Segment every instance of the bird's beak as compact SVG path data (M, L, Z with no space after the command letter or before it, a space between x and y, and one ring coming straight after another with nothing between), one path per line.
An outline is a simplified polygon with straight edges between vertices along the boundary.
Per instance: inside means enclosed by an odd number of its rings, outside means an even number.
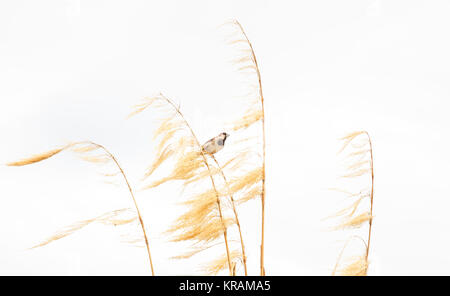
M230 135L226 133L225 134L225 135L227 139Z

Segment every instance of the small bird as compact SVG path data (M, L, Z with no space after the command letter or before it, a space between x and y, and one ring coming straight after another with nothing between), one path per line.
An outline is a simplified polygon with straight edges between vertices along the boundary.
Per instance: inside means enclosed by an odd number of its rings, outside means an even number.
M214 154L223 149L227 137L230 135L224 132L217 136L207 141L202 147L204 151L210 154Z

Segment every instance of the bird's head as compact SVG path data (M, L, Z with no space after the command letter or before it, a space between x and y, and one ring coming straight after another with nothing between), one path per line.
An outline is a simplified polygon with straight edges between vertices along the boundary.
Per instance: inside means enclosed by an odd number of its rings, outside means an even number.
M220 135L221 139L222 137L224 141L225 139L226 141L227 137L229 137L229 134L225 133L227 132L222 132Z

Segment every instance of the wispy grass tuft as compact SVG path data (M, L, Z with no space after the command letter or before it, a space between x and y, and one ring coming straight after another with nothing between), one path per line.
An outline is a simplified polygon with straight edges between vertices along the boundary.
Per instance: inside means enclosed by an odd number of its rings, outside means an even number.
M162 164L172 161L173 165L168 174L155 180L144 186L144 189L151 189L171 181L181 181L184 188L190 187L195 189L195 194L182 204L187 208L186 212L177 219L167 232L172 236L171 240L175 242L187 241L192 243L192 250L176 257L185 259L197 254L203 250L208 249L222 236L225 247L226 264L220 266L224 268L228 267L229 274L233 274L233 260L235 260L230 251L228 236L228 228L238 221L237 216L230 218L225 217L223 209L224 205L222 200L226 195L226 191L219 188L215 179L221 168L212 166L208 161L208 156L203 150L197 136L185 118L179 107L162 94L146 99L144 103L137 106L132 115L138 114L144 110L143 106L156 108L160 114L166 114L160 119L160 123L155 133L155 140L159 138L159 143L156 149L156 158L145 173L144 180L149 179ZM206 272L217 271L221 270L207 268ZM197 188L205 188L203 192ZM210 183L210 185L205 187L205 183Z
M33 164L48 159L65 150L71 150L79 155L83 160L94 163L106 163L110 162L114 164L119 171L111 174L106 174L106 176L114 176L120 173L122 176L126 184L135 207L136 215L134 218L122 219L118 219L117 216L125 210L118 210L106 213L97 217L77 222L62 229L52 236L32 248L35 248L43 246L72 234L77 231L94 222L118 226L119 225L124 225L132 222L138 220L142 229L143 237L147 250L152 275L154 275L154 271L149 244L143 220L131 186L124 171L113 154L102 145L89 141L84 141L82 142L76 142L45 152L15 162L11 162L6 165L11 166L23 166Z
M371 138L366 131L358 131L348 134L340 139L343 143L339 153L346 153L345 158L347 161L345 168L345 173L341 176L346 180L351 181L353 187L362 185L364 189L359 189L354 191L348 190L337 190L343 193L351 200L351 204L330 217L340 218L341 220L334 230L356 229L360 228L364 225L369 224L367 238L367 240L355 235L351 236L347 241L343 247L333 271L332 275L367 275L369 264L369 254L373 217L373 203L374 183L373 154ZM364 254L353 256L349 259L341 260L344 252L348 245L355 237L364 243L365 249ZM346 261L343 267L339 266L341 261ZM364 210L364 204L369 206Z
M261 197L261 233L260 256L260 275L265 275L264 253L265 231L265 205L266 189L265 191L266 181L265 163L266 155L266 141L265 120L264 99L261 78L261 74L260 70L254 49L248 37L241 24L236 20L232 20L225 25L231 27L234 31L229 38L228 44L234 46L239 54L233 62L236 66L238 71L250 75L254 84L250 85L251 90L247 96L250 104L245 112L234 123L232 127L235 132L244 131L254 125L259 124L261 129L261 134L262 140L260 154L260 165L256 170L259 180L254 180L249 176L245 176L249 182L248 184L261 184L259 189L246 187L249 189L248 193L241 201L241 203L252 199L255 197Z
M124 209L116 210L108 212L96 217L76 222L70 225L64 227L51 236L45 239L40 243L30 248L32 249L44 246L50 243L58 240L68 236L81 229L93 223L99 223L107 225L115 225L113 226L125 225L136 221L137 217L127 218L129 219L120 218L120 215L131 210L129 207Z

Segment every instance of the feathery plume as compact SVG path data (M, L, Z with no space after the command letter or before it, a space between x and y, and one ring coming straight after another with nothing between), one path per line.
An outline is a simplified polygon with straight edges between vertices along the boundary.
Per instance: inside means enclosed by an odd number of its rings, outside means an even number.
M35 155L28 158L25 158L21 160L13 162L7 163L8 166L23 166L36 163L47 159L59 153L68 147L66 146L54 149L38 154Z
M117 167L126 184L135 207L137 217L134 220L138 219L140 224L147 249L150 267L153 275L154 275L154 271L152 261L149 245L144 224L133 191L125 173L120 165L114 155L109 152L104 146L90 141L83 141L81 142L75 142L59 148L55 149L18 161L9 163L8 166L21 166L33 164L50 158L63 151L70 149L74 152L79 154L81 158L88 162L97 163L106 163L111 162ZM99 221L103 223L111 222L113 225L128 224L132 220L114 220L115 223L107 219L110 216L102 216L92 219L84 220L68 226L40 244L34 247L33 248L42 246L67 236L84 227L94 222ZM100 150L100 154L93 155L88 153ZM115 213L119 213L120 209L118 212L112 212Z
M261 127L262 140L261 175L261 188L260 192L261 202L261 234L260 257L260 275L265 275L264 258L265 222L265 198L266 194L265 185L265 167L266 145L265 119L264 108L264 99L261 80L261 73L253 47L241 24L237 20L233 20L227 23L230 27L235 29L235 33L232 35L232 39L228 43L236 47L241 54L234 61L239 71L251 74L256 85L253 88L254 92L251 93L251 106L234 124L233 129L236 131L244 130L255 124L260 123Z
M223 235L224 240L229 272L232 273L232 267L228 243L227 228L234 224L234 219L224 217L222 201L223 194L213 177L220 171L210 165L196 135L177 106L169 99L162 94L154 97L153 102L159 101L158 107L166 116L162 118L161 122L155 133L155 137L160 139L156 152L156 158L145 175L145 178L150 178L157 168L170 159L174 164L168 175L153 181L144 187L144 189L154 188L170 181L182 181L184 187L191 186L199 187L208 179L211 183L211 188L196 195L186 202L187 211L177 219L173 225L168 229L167 233L172 235L172 241L187 241L195 245L202 245L204 249ZM195 247L195 252L188 252L176 258L187 258L199 252L199 248ZM145 108L140 108L138 112L142 112Z
M368 188L361 189L355 193L347 190L338 190L344 193L350 198L354 200L349 206L331 216L332 217L344 217L339 225L334 228L335 230L342 229L356 229L367 223L369 224L367 242L359 236L354 236L349 239L344 246L338 258L337 262L333 271L333 276L337 271L339 275L367 275L369 254L373 216L373 201L374 183L373 154L371 138L366 131L356 131L345 136L340 139L343 143L339 151L339 153L349 150L346 155L347 162L346 171L342 176L347 179L358 179L360 183L369 184ZM339 267L342 255L346 247L353 237L357 237L365 244L365 254L352 257L344 267ZM369 199L370 208L368 210L358 211L362 206L363 201Z
M126 208L124 209L116 210L108 212L96 217L76 222L63 228L59 230L54 234L48 238L47 238L40 243L30 248L32 249L44 246L50 243L58 240L68 236L92 223L99 223L113 225L115 226L128 224L136 220L136 218L126 219L121 219L115 218L126 211L130 211L132 209Z
M348 260L348 263L338 270L337 271L337 275L342 276L366 276L367 274L368 266L368 262L366 256L362 255L364 256L356 256Z

